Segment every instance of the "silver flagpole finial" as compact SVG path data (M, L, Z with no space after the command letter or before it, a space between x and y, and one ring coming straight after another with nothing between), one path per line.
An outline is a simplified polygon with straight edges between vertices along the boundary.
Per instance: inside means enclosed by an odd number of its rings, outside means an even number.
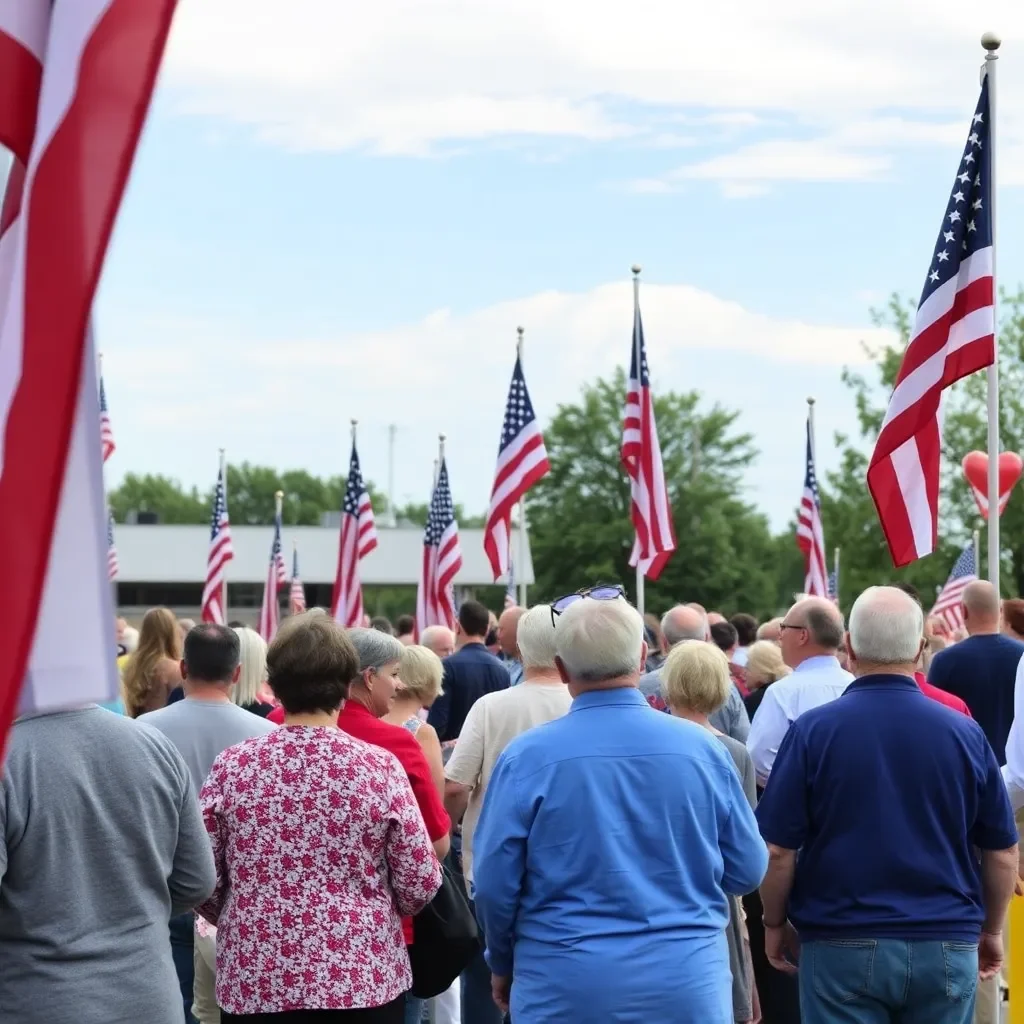
M981 39L981 44L984 49L990 52L993 52L999 49L1001 45L1001 38L997 33L989 31L984 33Z
M632 275L638 276L642 271L641 265L637 264L633 264L631 268Z
M806 401L809 406L813 406L817 400L813 397L809 396L810 397L807 397Z

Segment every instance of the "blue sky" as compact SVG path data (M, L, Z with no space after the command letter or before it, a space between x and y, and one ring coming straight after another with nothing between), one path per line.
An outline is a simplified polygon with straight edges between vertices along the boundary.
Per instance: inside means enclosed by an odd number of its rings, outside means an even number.
M1024 21L1008 4L990 4L991 23L967 24L945 0L919 25L910 0L823 11L803 0L784 0L767 12L735 0L686 18L651 0L637 2L624 26L622 6L600 1L491 0L471 10L453 0L379 0L371 13L323 0L294 0L285 14L264 0L183 0L161 83L108 259L97 307L97 328L118 450L106 467L112 484L127 471L164 473L203 487L211 482L220 445L235 459L336 474L346 467L349 418L358 417L364 472L383 487L387 474L387 424L399 425L396 498L425 501L438 431L446 431L454 497L476 513L486 506L518 323L526 328L526 376L541 419L577 395L581 383L626 362L631 324L630 263L643 263L642 304L655 389L700 389L709 401L740 409L763 454L747 480L747 494L781 529L794 509L802 483L804 396L818 397L819 469L834 466L831 433L854 427L852 401L838 379L843 366L860 361L859 339L878 339L867 310L891 291L918 294L976 97L980 31L997 24L1004 32L999 201L1000 273L1008 287L1024 279L1023 124L1012 112L1024 80L1011 61ZM725 55L706 44L729 18L736 19ZM893 28L889 39L867 29L876 16ZM899 32L916 32L916 43L904 57Z

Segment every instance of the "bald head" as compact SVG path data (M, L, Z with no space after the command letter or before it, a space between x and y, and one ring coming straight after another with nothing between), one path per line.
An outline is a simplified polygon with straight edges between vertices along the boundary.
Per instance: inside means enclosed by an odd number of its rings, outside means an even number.
M679 605L669 610L661 620L661 628L668 648L686 640L699 640L704 641L708 639L709 631L707 616L701 609L692 605Z
M726 622L726 618L721 613L714 611L707 613L707 619L709 626Z
M961 597L964 610L964 619L968 633L972 635L998 632L1000 609L999 597L991 582L977 579L966 586Z
M441 658L446 657L454 653L455 645L455 637L453 632L446 627L439 625L433 625L424 629L420 637L420 644L429 649Z
M774 618L760 625L757 630L756 637L757 641L769 641L778 643L781 633L782 618Z
M501 651L508 657L517 657L517 635L519 622L527 609L515 606L504 610L498 620L497 628L498 642Z
M904 591L894 587L871 587L864 591L854 603L850 617L849 644L851 662L857 675L886 672L912 675L923 643L923 614L920 604Z

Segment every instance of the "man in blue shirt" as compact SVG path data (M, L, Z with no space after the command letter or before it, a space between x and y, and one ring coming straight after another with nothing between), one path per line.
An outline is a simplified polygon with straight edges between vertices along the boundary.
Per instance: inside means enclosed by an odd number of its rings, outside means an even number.
M1017 876L1017 831L997 762L977 722L926 697L912 676L924 639L921 606L897 588L875 587L863 592L851 611L847 644L856 679L837 700L805 712L789 726L756 814L770 853L770 868L761 888L768 959L778 970L799 973L802 1024L830 1024L837 1021L915 1024L971 1024L978 980L994 976L1003 961L1001 930Z
M991 582L978 580L967 585L962 596L963 618L970 637L936 654L928 673L928 683L961 698L985 733L1000 765L1006 764L1006 743L1014 716L1014 695L1016 672L1024 653L1024 643L1000 634L1000 600Z
M484 643L489 626L490 613L484 605L474 600L466 600L459 609L457 633L461 646L457 653L444 659L443 693L434 703L429 712L428 723L435 728L441 743L457 739L470 709L477 699L487 693L509 688L510 676L506 666L487 650Z
M579 599L564 610L556 623L556 667L574 699L569 715L521 734L506 747L495 767L474 837L475 909L483 927L495 999L504 1008L511 1004L511 1020L539 1024L732 1024L731 979L725 930L729 915L727 897L752 891L763 876L768 857L730 755L710 731L686 721L652 711L636 688L645 651L642 617L620 597L612 600Z

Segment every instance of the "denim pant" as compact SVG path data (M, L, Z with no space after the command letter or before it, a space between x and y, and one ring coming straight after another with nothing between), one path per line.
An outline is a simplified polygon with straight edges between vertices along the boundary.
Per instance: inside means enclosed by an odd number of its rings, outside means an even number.
M978 944L956 941L911 941L884 939L850 939L806 942L800 952L799 984L803 1024L952 1024L971 1024L978 978Z
M491 973L481 950L473 959L462 974L462 1024L503 1024L504 1016L492 999ZM481 942L485 941L482 926L477 918ZM475 905L470 900L470 907L475 911Z
M409 991L405 996L404 1024L420 1024L424 1016L425 1006L426 1000L413 996Z
M191 1012L193 1000L194 972L194 914L188 913L170 919L169 926L171 950L175 968L179 983L183 1002L183 1018L186 1024L198 1024Z

